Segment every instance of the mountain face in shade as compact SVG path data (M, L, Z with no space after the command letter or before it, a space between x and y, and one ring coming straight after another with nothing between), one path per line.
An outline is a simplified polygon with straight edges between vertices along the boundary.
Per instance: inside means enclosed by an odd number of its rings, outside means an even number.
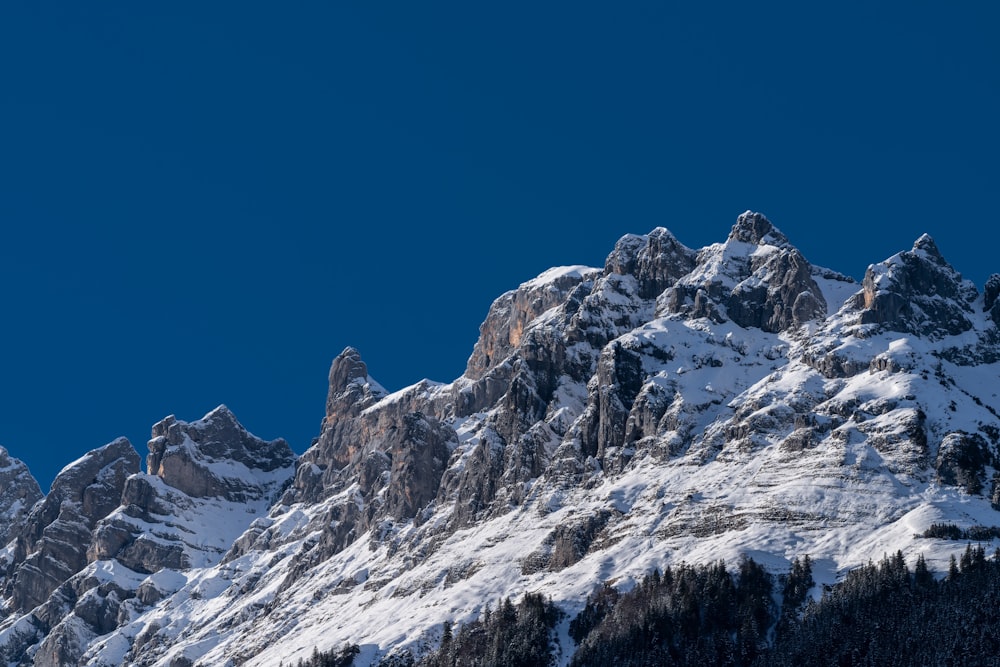
M6 449L0 446L0 543L7 544L8 540L13 537L10 533L12 527L20 524L36 502L42 499L43 495L37 482L31 475L26 465L19 460L10 456Z
M441 640L442 622L466 623L503 598L542 592L567 614L552 637L565 664L576 649L567 627L590 593L606 582L624 588L665 564L751 556L777 574L796 556L810 555L819 583L897 548L942 570L962 545L918 536L936 522L968 527L1000 525L1000 389L1000 276L979 290L956 271L926 234L909 249L869 267L862 282L811 264L766 217L742 213L724 242L690 250L665 229L621 238L602 267L553 268L496 299L486 316L463 376L445 385L425 380L392 394L377 384L357 349L348 348L333 361L325 415L313 447L297 458L282 440L265 442L248 433L224 406L189 424L170 416L153 427L144 473L129 442L118 440L66 467L44 499L22 464L0 452L0 537L0 658L16 665L276 665L350 642L359 645L358 666L418 656Z

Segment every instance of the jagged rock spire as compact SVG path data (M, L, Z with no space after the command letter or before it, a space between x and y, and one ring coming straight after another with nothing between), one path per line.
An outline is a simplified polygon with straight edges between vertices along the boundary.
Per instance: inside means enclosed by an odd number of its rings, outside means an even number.
M5 448L0 447L0 546L6 545L10 536L17 531L21 523L35 504L42 499L43 495L37 482L30 473L27 466L21 461L10 456Z
M198 420L190 423L178 420L173 414L153 425L147 460L147 472L161 478L166 484L194 497L221 497L237 501L257 496L261 492L257 480L253 479L254 471L267 472L292 465L296 457L284 439L265 441L248 432L225 405L221 405ZM225 474L226 467L218 468L215 463L237 462L243 464L248 472L246 476Z
M759 245L766 243L772 245L780 246L788 244L788 240L763 214L748 210L739 215L729 235L728 240L737 241Z
M139 471L139 456L126 438L120 438L102 447L94 450L64 468L56 477L47 496L33 508L18 536L15 552L15 568L10 581L11 596L16 609L27 610L41 603L63 582L86 565L86 553L92 531L99 520L111 513L119 504L126 477Z
M914 333L935 338L947 335L955 335L973 328L969 316L978 293L974 285L963 278L944 258L933 239L925 233L916 240L911 251L901 252L880 263L868 266L861 289L853 304L862 311L860 320L861 324L880 324L896 331Z
M943 265L948 265L930 234L924 233L913 243L912 252L921 251L937 263Z
M348 346L332 362L329 374L329 385L324 423L335 421L341 417L355 414L383 396L386 392L379 384L369 377L367 365L363 360L358 349Z
M682 277L693 269L695 265L696 253L679 242L667 228L659 227L644 236L626 235L619 240L605 262L605 275L609 274L634 275L639 284L639 297L646 299L656 297Z

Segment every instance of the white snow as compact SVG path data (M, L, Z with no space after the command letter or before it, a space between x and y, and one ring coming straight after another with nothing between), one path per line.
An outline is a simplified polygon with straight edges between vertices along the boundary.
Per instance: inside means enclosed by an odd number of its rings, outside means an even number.
M406 648L418 653L439 640L441 621L469 622L503 597L537 592L550 596L568 616L557 630L561 664L567 664L573 651L567 623L582 607L587 595L606 582L627 590L653 569L677 562L733 561L748 555L775 572L785 570L794 557L810 555L818 583L833 583L848 570L901 549L910 565L920 553L940 571L966 544L918 537L932 523L947 522L963 527L1000 525L988 499L939 483L933 468L938 444L950 433L1000 426L996 413L1000 362L963 367L941 359L948 348L974 348L995 326L977 311L972 332L935 340L858 325L857 310L846 305L860 285L822 268L812 271L828 305L827 319L781 334L680 316L654 317L655 302L638 302L636 279L582 266L553 268L521 286L538 289L564 277L595 281L584 303L593 330L616 332L609 343L640 355L645 390L661 394L666 406L653 435L604 452L603 464L589 457L567 472L554 468L522 485L523 500L448 535L457 498L440 496L416 522L385 519L326 559L312 558L348 505L368 511L356 484L334 489L320 503L267 506L265 501L243 505L208 499L188 503L154 477L149 483L178 510L158 524L115 513L150 539L182 544L193 568L141 576L106 561L89 565L89 574L131 590L150 585L168 596L148 609L136 606L123 629L91 642L87 664L120 664L131 640L155 627L169 642L148 655L160 666L182 657L208 664L289 665L313 652L353 642L362 646L355 665L373 665L390 650ZM445 399L472 382L466 378L446 386L425 381L382 397L366 410L366 417L406 401L442 407L439 417L456 431L458 445L449 458L449 479L459 479L480 445L502 460L506 450L493 421L500 407L458 417ZM556 378L544 420L534 432L541 456L554 460L578 447L591 396L586 385L565 374ZM698 287L759 284L766 276L749 272L783 248L730 241L700 250L698 267L680 282ZM600 513L611 517L582 559L558 571L529 566L550 548L554 532ZM278 483L239 464L211 462L217 474L254 482ZM601 352L576 339L564 347L567 360L593 365ZM222 564L222 554L249 526L254 545L244 555ZM556 334L569 318L556 306L530 324ZM829 356L852 372L827 377L814 367ZM892 270L898 256L876 266L876 282ZM15 626L0 628L0 646ZM925 452L917 432L927 435Z
M546 270L533 279L521 284L521 289L543 287L562 278L574 278L583 280L591 278L601 269L582 265L573 265L556 267Z

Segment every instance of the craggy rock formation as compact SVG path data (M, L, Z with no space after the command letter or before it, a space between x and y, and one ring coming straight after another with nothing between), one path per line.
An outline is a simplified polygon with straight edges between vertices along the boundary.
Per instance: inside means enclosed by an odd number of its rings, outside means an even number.
M36 504L20 531L15 550L15 565L6 587L12 609L30 611L6 631L0 630L0 656L43 666L71 665L80 662L90 643L172 592L163 573L217 564L254 519L263 515L291 480L296 457L284 440L264 441L248 433L224 405L190 424L170 416L154 426L147 459L151 473L139 473L139 456L124 437L85 456L59 473L48 496Z
M479 380L491 369L504 360L517 348L528 324L548 310L561 304L572 289L588 279L592 279L596 271L587 267L571 267L548 276L544 274L515 290L509 291L497 299L491 307L486 319L480 327L480 337L469 359L465 376L473 380Z
M725 241L695 251L664 229L620 238L601 268L554 268L500 296L489 310L463 376L446 385L425 380L390 394L374 380L357 350L347 347L331 364L325 414L313 445L298 459L282 440L264 441L248 433L224 406L189 424L170 416L154 426L144 474L126 441L118 441L66 468L44 500L22 467L0 450L0 509L10 517L7 548L0 552L0 661L22 665L131 665L288 664L348 640L362 645L359 666L397 658L400 665L440 639L440 621L469 622L483 610L469 600L492 601L525 591L542 591L570 610L605 580L627 586L650 570L678 560L728 558L763 550L773 564L807 552L832 574L861 560L880 557L891 535L904 551L925 553L915 534L930 521L966 521L1000 506L1000 407L993 392L1000 362L1000 276L989 279L982 296L947 263L929 236L867 271L863 283L811 264L766 217L749 211L739 216Z
M690 273L664 294L661 309L671 313L683 313L693 317L706 317L719 322L729 319L744 327L754 327L770 332L779 332L825 315L827 307L822 292L812 276L812 267L776 228L763 215L747 211L739 217L725 244L717 244L701 251L698 256L698 268Z
M940 444L935 467L939 480L943 483L961 487L971 494L978 494L983 491L985 482L985 467L994 463L994 455L984 437L977 433L956 432L947 434Z
M133 475L124 482L117 510L97 526L89 551L90 561L114 559L136 572L149 574L164 568L178 569L217 560L228 550L232 541L251 521L239 518L235 526L219 527L220 536L190 536L184 523L200 523L197 516L236 505L246 507L247 511L262 512L274 502L292 475L296 457L284 440L265 441L249 433L225 406L220 406L200 420L188 423L170 416L153 426L147 459L149 473ZM215 523L209 516L200 522Z
M971 282L965 280L946 262L931 237L925 234L915 242L912 250L900 253L881 263L869 266L862 284L863 289L855 301L855 307L862 309L860 323L882 325L890 330L906 333L914 333L933 338L959 334L969 330L972 326L969 316L972 311L972 302L977 298L977 290Z
M242 427L228 408L220 406L198 421L188 424L170 416L153 426L147 459L147 472L162 479L164 483L192 497L221 497L234 502L244 502L261 497L262 490L255 477L248 478L243 472L252 470L267 473L290 466L296 457L283 439L267 442L253 436ZM220 465L228 466L225 471L218 470Z
M138 471L139 457L127 439L121 438L103 447L93 450L65 468L56 476L48 495L34 506L18 533L14 551L13 568L6 589L15 610L29 610L41 603L61 584L87 564L86 552L94 526L118 506L126 476Z
M42 499L43 495L36 480L32 476L24 463L8 454L7 450L0 446L0 545L6 545L9 539L15 535L24 519L36 502Z

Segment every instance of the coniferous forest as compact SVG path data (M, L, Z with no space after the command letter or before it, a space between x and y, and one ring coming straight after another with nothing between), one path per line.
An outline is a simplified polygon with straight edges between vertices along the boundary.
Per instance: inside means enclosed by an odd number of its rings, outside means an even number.
M910 568L900 552L851 571L842 582L825 590L817 602L809 594L814 584L809 557L794 560L790 572L775 577L748 557L731 569L722 562L699 566L682 564L648 576L631 590L623 593L607 585L590 596L583 611L570 621L569 633L579 645L570 663L573 667L674 665L679 666L785 667L798 666L876 667L1000 665L1000 551L988 558L982 547L969 545L960 559L954 559L945 577L936 579L920 556ZM425 667L542 667L556 662L551 634L561 614L542 596L529 595L516 605L506 600L472 623L456 628L445 624L441 646L415 663ZM397 657L392 664L414 664L413 660Z

